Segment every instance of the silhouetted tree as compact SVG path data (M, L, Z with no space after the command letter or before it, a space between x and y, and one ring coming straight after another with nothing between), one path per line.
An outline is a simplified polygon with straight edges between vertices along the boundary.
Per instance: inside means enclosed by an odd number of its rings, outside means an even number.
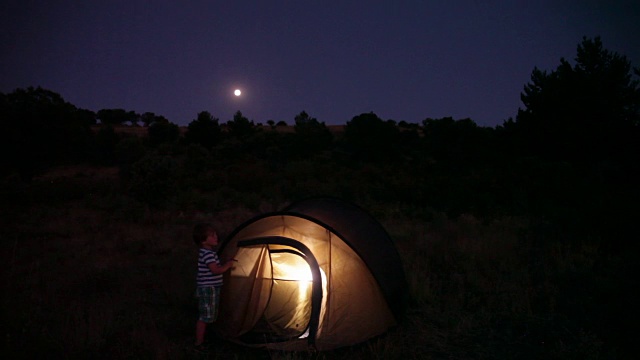
M136 124L140 116L133 111L128 112L123 109L103 109L98 111L97 116L101 123L105 125L122 125L129 121L132 124Z
M188 124L188 127L185 136L186 141L191 144L199 144L208 149L209 149L219 143L221 135L221 130L219 124L219 120L206 111L203 111L198 114L197 119Z
M90 125L95 125L97 122L97 117L96 113L90 110L82 109L78 109L77 112L77 116L80 123Z
M353 117L351 121L347 122L345 130L345 137L347 141L354 149L356 155L366 159L372 159L391 158L396 155L396 147L398 139L398 130L393 122L384 121L374 113L370 112Z
M254 123L244 116L241 111L237 111L234 115L232 120L227 122L227 124L230 134L235 137L243 137L252 134L254 131Z
M630 226L640 214L637 208L640 192L637 185L640 171L640 92L637 69L633 69L626 57L604 49L600 38L590 39L585 37L578 46L574 66L562 58L556 70L549 72L534 69L521 97L525 108L519 110L516 121L506 121L499 131L502 143L506 145L506 152L511 153L510 174L515 180L504 183L518 183L524 201L532 211L554 221L577 233L585 230L584 224L588 224L588 237L595 239L602 235L608 246L632 243L628 235L635 231ZM523 171L533 168L537 171L522 177Z
M129 111L128 115L128 119L127 119L132 126L136 126L139 124L137 123L141 121L141 115L133 111Z
M333 139L333 136L326 126L324 122L319 122L316 118L310 117L304 110L301 113L295 116L294 121L295 121L294 130L297 138L295 149L294 151L301 155L305 156L316 152L328 149L332 143Z
M412 128L417 124L410 124L405 121L406 120L402 120L398 122L398 127L405 129Z
M525 86L521 98L525 108L519 110L516 122L512 128L522 140L526 153L544 158L575 162L589 162L623 156L631 151L630 145L637 140L636 136L640 119L640 91L637 79L632 79L631 65L626 57L604 49L600 38L590 39L585 38L578 46L574 66L563 58L557 69L548 73L535 67L531 75L531 82Z
M156 116L155 113L151 112L144 112L140 117L140 121L142 121L143 125L148 127L148 126L156 120Z
M451 166L463 166L467 169L474 165L480 165L482 161L493 155L491 141L491 137L492 129L480 127L472 120L467 118L458 120L454 120L451 116L439 119L434 119L428 118L423 121L423 131L424 135L423 140L426 146L426 152L436 160Z
M87 120L87 111L79 109L64 100L60 94L41 88L30 87L26 89L18 89L11 93L0 96L0 127L3 131L2 151L3 163L9 165L4 167L2 171L17 171L26 178L30 178L50 166L55 164L86 159L93 134L90 129L90 120Z
M160 116L156 116L154 122L149 125L148 130L149 141L152 146L156 146L161 144L170 143L176 143L180 136L180 131L178 125L172 123L164 117Z
M454 217L467 211L479 215L484 215L495 208L493 199L495 190L491 188L491 184L495 183L491 168L496 154L494 150L493 139L494 129L477 126L475 122L468 118L455 121L451 116L438 119L427 118L422 122L423 128L423 135L421 139L422 151L416 159L416 175L421 178L422 192L424 197L434 206L445 211Z

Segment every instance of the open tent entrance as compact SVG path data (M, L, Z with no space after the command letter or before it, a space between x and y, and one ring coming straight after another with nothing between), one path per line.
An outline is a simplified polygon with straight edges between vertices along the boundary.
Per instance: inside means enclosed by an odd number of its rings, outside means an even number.
M247 276L235 284L243 284L242 289L251 293L250 297L255 299L256 307L250 311L253 315L250 328L242 337L243 341L253 343L275 342L296 339L308 338L309 343L313 344L318 331L319 320L321 315L326 281L316 259L308 248L303 244L290 238L276 236L251 239L238 242L238 251L236 258L239 264L254 264L250 272L243 271ZM240 289L234 289L230 291L243 291Z

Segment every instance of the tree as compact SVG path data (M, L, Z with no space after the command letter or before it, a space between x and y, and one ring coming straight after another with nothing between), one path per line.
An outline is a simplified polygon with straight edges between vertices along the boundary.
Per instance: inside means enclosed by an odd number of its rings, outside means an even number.
M30 87L26 89L18 89L6 95L0 93L0 125L3 131L2 151L3 163L8 165L2 171L17 171L27 179L55 164L86 159L93 134L90 129L91 121L88 117L88 112L77 108L64 100L60 94L41 88Z
M137 126L139 121L141 120L141 115L140 115L133 111L129 111L127 115L127 121L133 126Z
M96 113L90 110L82 109L78 109L77 112L77 116L80 123L90 125L88 126L95 125L96 123L96 117L97 117Z
M148 134L151 145L155 146L166 143L176 143L180 136L180 131L178 125L174 124L170 122L165 117L159 116L149 125L148 130Z
M143 125L147 127L152 123L155 121L156 117L155 113L151 112L144 112L140 117L140 121L142 121Z
M491 129L480 127L472 120L468 118L455 120L451 117L444 117L446 118L436 119L428 118L423 121L423 141L426 147L426 152L437 161L447 164L449 166L457 166L462 165L466 168L472 165L479 165L480 161L492 156L491 147Z
M304 111L294 117L295 122L294 129L297 139L295 149L294 151L300 154L305 155L328 149L333 141L333 136L326 126L324 122L320 122L315 118L311 117Z
M227 122L227 125L232 136L237 137L244 137L253 133L254 131L254 123L244 116L241 111L237 111L234 115L232 120Z
M219 119L215 118L207 111L203 111L198 114L197 118L190 123L189 123L185 136L186 142L193 144L199 144L208 149L210 149L220 141L221 131L219 124Z
M638 80L632 78L631 65L626 57L604 49L600 38L590 39L585 38L578 46L574 66L562 58L557 69L548 73L535 67L531 75L531 82L525 85L521 98L525 108L519 110L514 131L522 140L525 153L548 159L556 159L562 161L579 162L608 159L624 155L630 151L630 143L635 141L640 119L640 92Z
M399 131L393 122L382 121L374 112L360 114L352 118L346 125L345 132L345 137L348 143L353 146L356 154L361 157L371 159L390 158L394 156L394 150L397 144Z
M102 125L122 125L129 120L131 116L128 112L123 109L102 109L97 112L97 116L100 121Z
M563 59L555 70L548 72L534 68L530 82L524 88L521 98L525 108L519 110L516 121L507 121L499 132L507 153L513 154L508 168L514 176L522 176L515 182L526 192L524 198L530 208L564 226L574 226L577 231L589 230L585 237L606 239L607 246L612 247L635 240L628 235L634 232L633 225L638 216L637 204L640 199L637 183L640 179L640 92L638 77L640 71L632 66L626 57L604 49L601 38L589 39L585 37L578 46L574 65ZM527 176L514 172L518 163L527 165L525 170L535 167L536 171Z

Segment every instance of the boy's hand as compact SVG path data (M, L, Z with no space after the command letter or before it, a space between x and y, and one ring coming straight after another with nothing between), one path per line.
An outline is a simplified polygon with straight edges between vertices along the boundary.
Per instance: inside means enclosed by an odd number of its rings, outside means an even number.
M233 270L235 268L234 263L238 261L235 259L231 259L233 260L230 260L225 264L229 267L227 268Z

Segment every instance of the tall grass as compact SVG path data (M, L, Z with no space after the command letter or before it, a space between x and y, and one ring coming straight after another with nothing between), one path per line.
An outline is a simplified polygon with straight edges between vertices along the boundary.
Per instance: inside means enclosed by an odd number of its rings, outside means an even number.
M190 239L191 226L198 221L212 221L225 235L253 215L281 208L283 203L248 196L244 206L240 195L235 203L217 204L209 211L202 211L202 206L178 209L152 210L134 200L107 189L109 181L97 184L78 183L75 179L34 183L28 191L30 199L2 210L14 213L2 225L3 318L3 358L181 359L194 358L188 349L192 342L196 307L193 299L195 250ZM527 218L505 217L483 222L467 214L454 219L435 212L430 220L419 220L391 204L373 202L368 204L396 242L405 267L410 296L405 317L399 325L383 336L353 347L320 353L287 353L250 349L217 340L211 359L442 359L524 359L609 358L622 354L621 346L597 329L607 321L581 319L601 304L594 298L617 273L608 273L597 246L544 242L538 224Z

